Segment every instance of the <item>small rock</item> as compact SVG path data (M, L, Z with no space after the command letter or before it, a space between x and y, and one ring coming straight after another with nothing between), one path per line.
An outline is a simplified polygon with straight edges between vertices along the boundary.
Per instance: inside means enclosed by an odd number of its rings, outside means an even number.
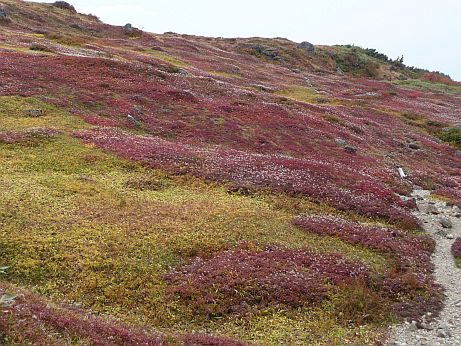
M435 214L436 215L440 213L437 207L433 204L429 204L427 207L427 208L426 212L431 214Z
M418 329L431 330L433 329L430 325L424 322L420 322L416 324Z
M356 147L348 145L347 144L344 148L344 151L350 154L354 154L359 150Z
M135 114L140 115L144 114L144 113L141 107L137 106L133 106L133 110Z
M234 65L234 66L231 67L231 73L236 74L241 74L241 70L240 67Z
M340 138L336 138L338 139L335 139L336 144L340 146L346 146L347 144L347 143L344 139Z
M447 236L447 232L444 230L437 230L439 231L435 232L436 235L442 237L446 238Z
M132 24L128 23L123 26L123 31L125 35L133 37L139 37L142 35L142 31L139 29L132 26Z
M395 346L407 346L407 343L396 341L394 343Z
M186 76L189 74L185 69L179 68L178 72L177 73L181 75Z
M271 92L275 90L270 87L262 84L252 84L254 85L249 85L252 87L260 91L269 92Z
M315 46L309 42L306 41L299 43L298 47L304 50L307 54L311 56L315 54Z
M448 234L447 233L446 238L452 240L450 239L454 239L454 235L452 234Z
M133 24L127 23L123 28L124 32L126 35L130 35L134 33L134 29L132 25Z
M138 127L140 125L138 120L136 120L133 116L129 115L127 117L128 122L133 126Z
M448 329L444 328L443 329L439 329L438 333L437 334L438 337L443 338L450 338L452 335L450 331Z
M336 72L337 75L342 76L344 75L344 73L342 69L341 70L340 66L338 66Z
M5 9L6 8L0 7L0 20L6 20L8 19L7 12Z
M62 9L67 10L73 13L77 13L76 9L70 4L65 1L57 1L52 4L55 7Z
M441 227L448 228L452 228L453 226L451 220L447 217L444 216L439 219L440 223L443 226Z
M270 48L263 49L261 53L268 58L272 60L276 60L280 58L279 57L277 50L275 48L269 47Z
M33 117L38 117L43 116L44 113L42 109L25 109L27 110L23 110L23 112L26 116Z
M416 331L418 329L417 324L417 322L416 321L412 321L409 326L408 329L410 331Z
M414 150L418 150L420 149L420 145L416 142L413 142L408 145L409 148Z

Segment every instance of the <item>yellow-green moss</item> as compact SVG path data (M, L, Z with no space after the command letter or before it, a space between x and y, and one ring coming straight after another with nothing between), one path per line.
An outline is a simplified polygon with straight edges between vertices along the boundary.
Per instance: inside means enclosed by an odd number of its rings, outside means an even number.
M34 127L49 127L62 130L71 130L82 129L88 127L83 121L56 107L36 97L4 96L0 96L0 131L18 131ZM24 112L31 109L39 109L43 111L43 116L37 117L30 117Z

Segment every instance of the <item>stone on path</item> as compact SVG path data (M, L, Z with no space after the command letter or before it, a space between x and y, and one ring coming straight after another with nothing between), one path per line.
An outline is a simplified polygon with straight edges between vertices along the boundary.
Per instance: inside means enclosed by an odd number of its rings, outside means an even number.
M447 228L452 228L453 226L452 222L451 222L450 218L446 217L447 216L442 216L439 221L442 226L442 227Z

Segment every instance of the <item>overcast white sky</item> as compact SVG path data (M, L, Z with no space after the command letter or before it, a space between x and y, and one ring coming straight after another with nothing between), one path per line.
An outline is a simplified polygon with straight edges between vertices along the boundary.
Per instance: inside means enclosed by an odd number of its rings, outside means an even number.
M105 22L118 25L130 23L149 32L162 33L167 31L208 36L237 37L261 36L266 37L285 37L297 42L309 41L315 44L355 44L363 47L374 48L393 58L403 54L405 64L443 72L451 75L455 79L461 82L461 0L231 0L225 1L199 0L69 0L79 12L95 14Z

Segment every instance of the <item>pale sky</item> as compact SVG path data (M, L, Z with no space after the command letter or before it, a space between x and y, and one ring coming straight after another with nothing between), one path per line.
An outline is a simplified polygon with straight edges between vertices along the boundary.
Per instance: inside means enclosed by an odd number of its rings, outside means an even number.
M284 37L297 42L308 41L317 44L353 44L368 48L374 48L392 58L403 55L405 64L446 73L461 82L461 0L288 0L230 0L226 1L204 0L68 0L79 12L97 15L100 19L109 24L122 25L130 23L149 32L162 33L168 31L207 36L236 37Z

